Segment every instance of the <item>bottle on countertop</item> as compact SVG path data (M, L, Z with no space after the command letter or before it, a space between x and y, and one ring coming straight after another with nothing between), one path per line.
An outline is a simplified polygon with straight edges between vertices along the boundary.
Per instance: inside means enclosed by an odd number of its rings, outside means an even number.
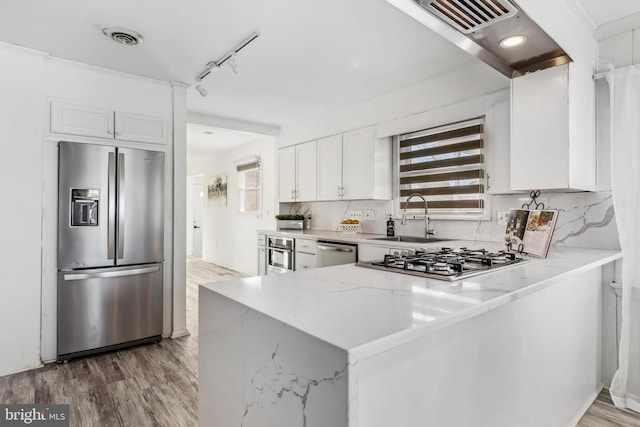
M387 236L389 237L393 237L395 234L395 223L391 215L388 215L387 228Z
M306 212L306 220L307 218L306 227L307 229L311 229L311 226L312 212L309 208Z

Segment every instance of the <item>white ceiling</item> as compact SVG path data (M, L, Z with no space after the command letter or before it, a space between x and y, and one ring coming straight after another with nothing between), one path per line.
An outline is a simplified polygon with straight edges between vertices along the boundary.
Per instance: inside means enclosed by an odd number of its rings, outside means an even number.
M477 61L383 0L329 0L319 1L281 0L257 1L192 0L188 2L145 0L116 0L108 1L66 0L62 2L47 0L3 0L0 9L0 40L48 52L55 56L167 81L172 80L191 83L208 61L217 59L254 31L261 32L260 37L240 52L237 59L242 70L235 76L228 67L205 79L204 85L210 95L204 99L191 87L188 94L188 110L212 115L281 126L373 98L470 64ZM586 11L597 25L640 11L640 0L581 0ZM103 36L102 27L127 27L140 32L146 39L142 45L133 47L119 45Z
M192 158L217 152L221 152L248 142L269 142L273 141L273 137L247 132L212 127L189 123L187 126L187 144L188 156ZM205 132L213 132L213 134L205 134Z
M640 12L640 1L636 0L580 0L585 10L597 28L598 27Z
M192 84L196 76L208 61L217 59L255 31L261 32L260 37L240 52L236 58L242 70L235 76L228 67L204 80L209 96L203 99L193 88L189 89L188 110L270 124L281 125L372 98L449 71L455 67L476 62L465 54L383 0L327 0L316 2L295 0L245 1L195 0L184 2L147 0L102 2L82 0L65 0L63 4L49 0L3 0L0 9L0 40L39 49L64 58L163 80L176 80ZM121 46L103 36L101 28L114 26L131 28L144 35L145 43L136 47Z

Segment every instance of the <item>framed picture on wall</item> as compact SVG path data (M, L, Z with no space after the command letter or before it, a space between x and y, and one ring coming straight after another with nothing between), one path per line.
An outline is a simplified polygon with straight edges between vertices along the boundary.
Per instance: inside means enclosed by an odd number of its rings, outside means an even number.
M227 206L227 174L212 174L207 179L207 194L206 194L208 206Z

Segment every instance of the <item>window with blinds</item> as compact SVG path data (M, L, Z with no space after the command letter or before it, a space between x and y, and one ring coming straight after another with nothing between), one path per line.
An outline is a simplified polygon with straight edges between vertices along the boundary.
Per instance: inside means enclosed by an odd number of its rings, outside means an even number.
M430 214L457 215L481 215L484 211L484 140L483 135L484 117L401 135L399 139L399 171L400 209L419 209L421 213L425 205L419 197L412 197L407 207L407 200L411 194L420 194L427 200Z
M239 202L239 208L240 212L246 212L257 213L261 211L261 163L259 159L248 163L244 163L236 165L238 176Z

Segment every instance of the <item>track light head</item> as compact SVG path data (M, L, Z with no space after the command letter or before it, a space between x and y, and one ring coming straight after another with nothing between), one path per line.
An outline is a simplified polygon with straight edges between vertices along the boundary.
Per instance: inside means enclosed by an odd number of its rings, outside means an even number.
M198 82L196 86L196 89L202 97L206 97L208 93L208 91L204 88L201 86L201 82Z
M236 75L238 73L240 66L236 63L235 58L237 54L237 52L233 52L229 58L226 62Z

